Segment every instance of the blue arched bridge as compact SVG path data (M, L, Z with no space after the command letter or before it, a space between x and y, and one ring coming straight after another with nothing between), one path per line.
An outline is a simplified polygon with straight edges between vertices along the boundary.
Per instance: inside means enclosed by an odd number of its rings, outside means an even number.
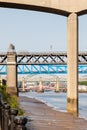
M35 53L31 52L33 53L25 52L21 52L16 54L17 60L17 73L20 74L66 74L67 72L67 56L66 52L52 52L46 53L48 52L41 53L43 52L39 53ZM78 55L78 72L81 74L87 74L87 52L80 52ZM0 53L0 74L2 75L6 75L7 73L7 67L6 67L9 63L7 61L7 54L5 53Z

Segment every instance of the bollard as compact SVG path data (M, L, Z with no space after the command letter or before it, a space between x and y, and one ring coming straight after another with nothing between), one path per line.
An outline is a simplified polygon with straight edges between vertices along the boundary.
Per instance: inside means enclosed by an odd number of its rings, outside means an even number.
M3 129L4 130L9 130L9 115L10 105L8 104L4 104L4 119L3 117L4 121L3 124L4 122Z
M25 126L27 122L27 118L19 116L17 116L16 118L15 116L14 124L15 122L15 126L14 130L27 130L26 126Z
M14 130L15 123L14 122L14 117L17 116L18 112L18 110L16 109L10 109L9 113L10 117L9 124L9 130Z

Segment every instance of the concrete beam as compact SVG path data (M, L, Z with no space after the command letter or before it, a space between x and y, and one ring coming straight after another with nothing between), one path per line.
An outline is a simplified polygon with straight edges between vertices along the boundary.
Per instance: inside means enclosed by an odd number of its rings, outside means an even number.
M78 14L79 15L83 15L81 14L87 13L87 0L66 0L68 1L64 0L0 0L0 7L16 8L21 9L31 10L42 11L46 12L53 13L61 15L67 16L71 13L73 12Z

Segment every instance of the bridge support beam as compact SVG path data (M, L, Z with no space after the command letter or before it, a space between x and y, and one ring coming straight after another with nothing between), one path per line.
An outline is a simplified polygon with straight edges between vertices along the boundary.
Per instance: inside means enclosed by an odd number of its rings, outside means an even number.
M67 82L67 108L68 112L69 112L75 115L78 115L78 18L77 14L73 13L69 15L68 18L68 48L67 52L68 62L67 60L68 66L68 75L67 79L68 77Z
M59 92L59 81L57 76L56 81L55 92Z
M6 92L12 95L18 95L17 88L17 67L16 62L17 64L16 59L17 61L16 56L15 47L11 44L7 53L7 83Z
M22 92L25 92L25 80L23 76L22 83Z
M43 92L43 86L42 81L42 77L40 77L39 86L39 88L38 92Z

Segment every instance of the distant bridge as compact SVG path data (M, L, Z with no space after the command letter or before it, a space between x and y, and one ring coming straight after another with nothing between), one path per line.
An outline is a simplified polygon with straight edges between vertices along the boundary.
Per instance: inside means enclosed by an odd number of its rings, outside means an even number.
M20 74L66 74L67 72L67 56L66 52L52 52L46 53L48 52L40 53L33 53L25 52L21 52L16 54L17 60L17 73ZM78 61L79 65L78 68L78 72L81 74L87 74L87 52L80 52L78 56ZM6 65L11 64L7 62L7 54L5 53L0 53L0 74L2 75L6 75L7 73Z

